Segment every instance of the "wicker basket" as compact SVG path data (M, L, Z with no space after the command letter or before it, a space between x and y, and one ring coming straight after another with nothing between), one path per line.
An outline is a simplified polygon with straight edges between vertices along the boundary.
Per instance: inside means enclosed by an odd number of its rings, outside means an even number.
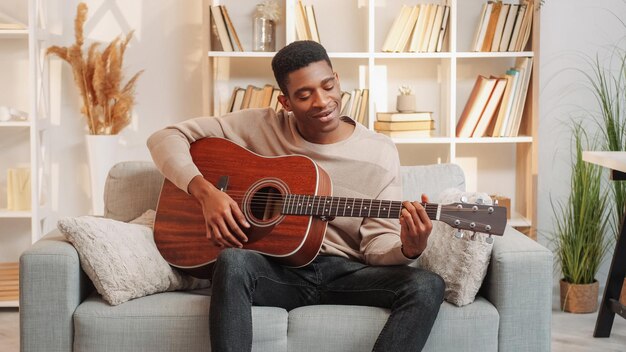
M590 284L570 284L562 279L560 282L560 293L561 309L564 311L574 313L591 313L596 311L598 307L598 300L599 284L597 280Z

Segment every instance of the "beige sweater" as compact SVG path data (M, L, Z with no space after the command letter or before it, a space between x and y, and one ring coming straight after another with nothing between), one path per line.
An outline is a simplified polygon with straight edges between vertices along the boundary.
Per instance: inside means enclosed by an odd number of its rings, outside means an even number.
M283 111L276 113L272 108L244 110L219 117L201 117L185 121L156 132L148 140L148 147L158 169L179 188L187 192L189 182L200 173L192 161L189 151L190 143L204 137L213 136L226 138L260 155L269 156L300 154L310 157L328 173L333 183L333 196L374 199L401 200L401 190L398 153L392 141L384 135L376 134L358 123L351 137L334 144L314 144L303 139L297 130L294 119ZM338 217L330 222L321 250L323 254L343 256L374 265L392 265L405 264L413 261L402 254L401 249L399 219L387 219ZM354 124L353 120L343 117L349 122Z

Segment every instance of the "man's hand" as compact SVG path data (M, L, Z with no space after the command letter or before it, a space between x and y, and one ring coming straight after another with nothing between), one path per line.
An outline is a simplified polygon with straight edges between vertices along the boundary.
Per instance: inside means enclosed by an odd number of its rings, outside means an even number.
M408 258L416 258L426 249L428 238L432 230L432 223L423 206L418 202L414 202L404 201L400 217L402 252ZM421 199L423 203L428 203L428 198L425 194L421 194Z
M207 238L212 239L216 245L221 246L242 248L242 242L247 242L247 236L244 234L239 225L249 228L250 226L238 205L229 195L221 191L207 181L199 174L189 183L188 190L201 204L206 226L206 232Z

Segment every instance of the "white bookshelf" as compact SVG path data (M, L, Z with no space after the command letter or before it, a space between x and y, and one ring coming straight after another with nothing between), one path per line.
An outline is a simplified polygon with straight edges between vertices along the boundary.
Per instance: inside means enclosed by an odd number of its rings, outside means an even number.
M10 121L0 122L0 184L3 188L0 195L0 247L20 249L11 251L14 257L6 258L7 252L3 251L0 257L0 262L16 262L20 253L41 237L43 230L43 222L51 210L49 204L42 195L48 194L47 190L49 173L48 140L47 135L50 124L48 62L45 55L47 33L46 28L46 0L29 0L27 4L22 4L17 8L18 16L27 19L28 28L23 30L0 30L0 59L2 63L3 80L0 84L0 103L27 113L25 119L14 117ZM7 210L7 170L12 167L29 166L31 185L31 210ZM17 299L8 299L4 297L0 301L0 307L16 307L20 304ZM21 9L28 13L21 14Z
M327 50L339 77L342 90L350 91L356 88L371 90L367 126L372 130L377 111L394 111L397 90L402 84L411 86L417 96L417 110L433 111L437 127L436 136L428 138L393 139L398 147L403 165L425 164L443 162L458 163L465 171L469 189L510 196L513 217L509 223L515 226L532 228L536 221L536 196L537 156L539 11L534 12L532 35L524 52L473 52L469 51L485 0L354 0L347 1L325 0L303 0L304 5L314 5L321 41ZM206 57L203 63L203 109L206 115L222 115L235 86L275 84L270 64L274 53L210 51L210 25L209 6L225 4L245 50L250 50L252 38L252 15L258 0L204 0L204 15L203 28ZM532 75L519 136L498 138L455 138L456 123L478 75L502 74L521 57L530 57L534 59ZM387 53L380 50L390 27L403 4L413 5L423 3L450 4L449 27L441 53ZM278 25L276 47L280 48L295 40L295 11L298 0L280 0L282 14ZM504 3L519 3L511 0ZM530 236L536 237L531 229Z

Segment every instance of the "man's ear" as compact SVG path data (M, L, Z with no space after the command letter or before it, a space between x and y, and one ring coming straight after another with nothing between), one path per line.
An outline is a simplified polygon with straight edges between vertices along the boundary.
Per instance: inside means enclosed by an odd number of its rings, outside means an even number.
M291 111L289 100L285 95L281 94L277 97L277 98L283 107L287 112Z

